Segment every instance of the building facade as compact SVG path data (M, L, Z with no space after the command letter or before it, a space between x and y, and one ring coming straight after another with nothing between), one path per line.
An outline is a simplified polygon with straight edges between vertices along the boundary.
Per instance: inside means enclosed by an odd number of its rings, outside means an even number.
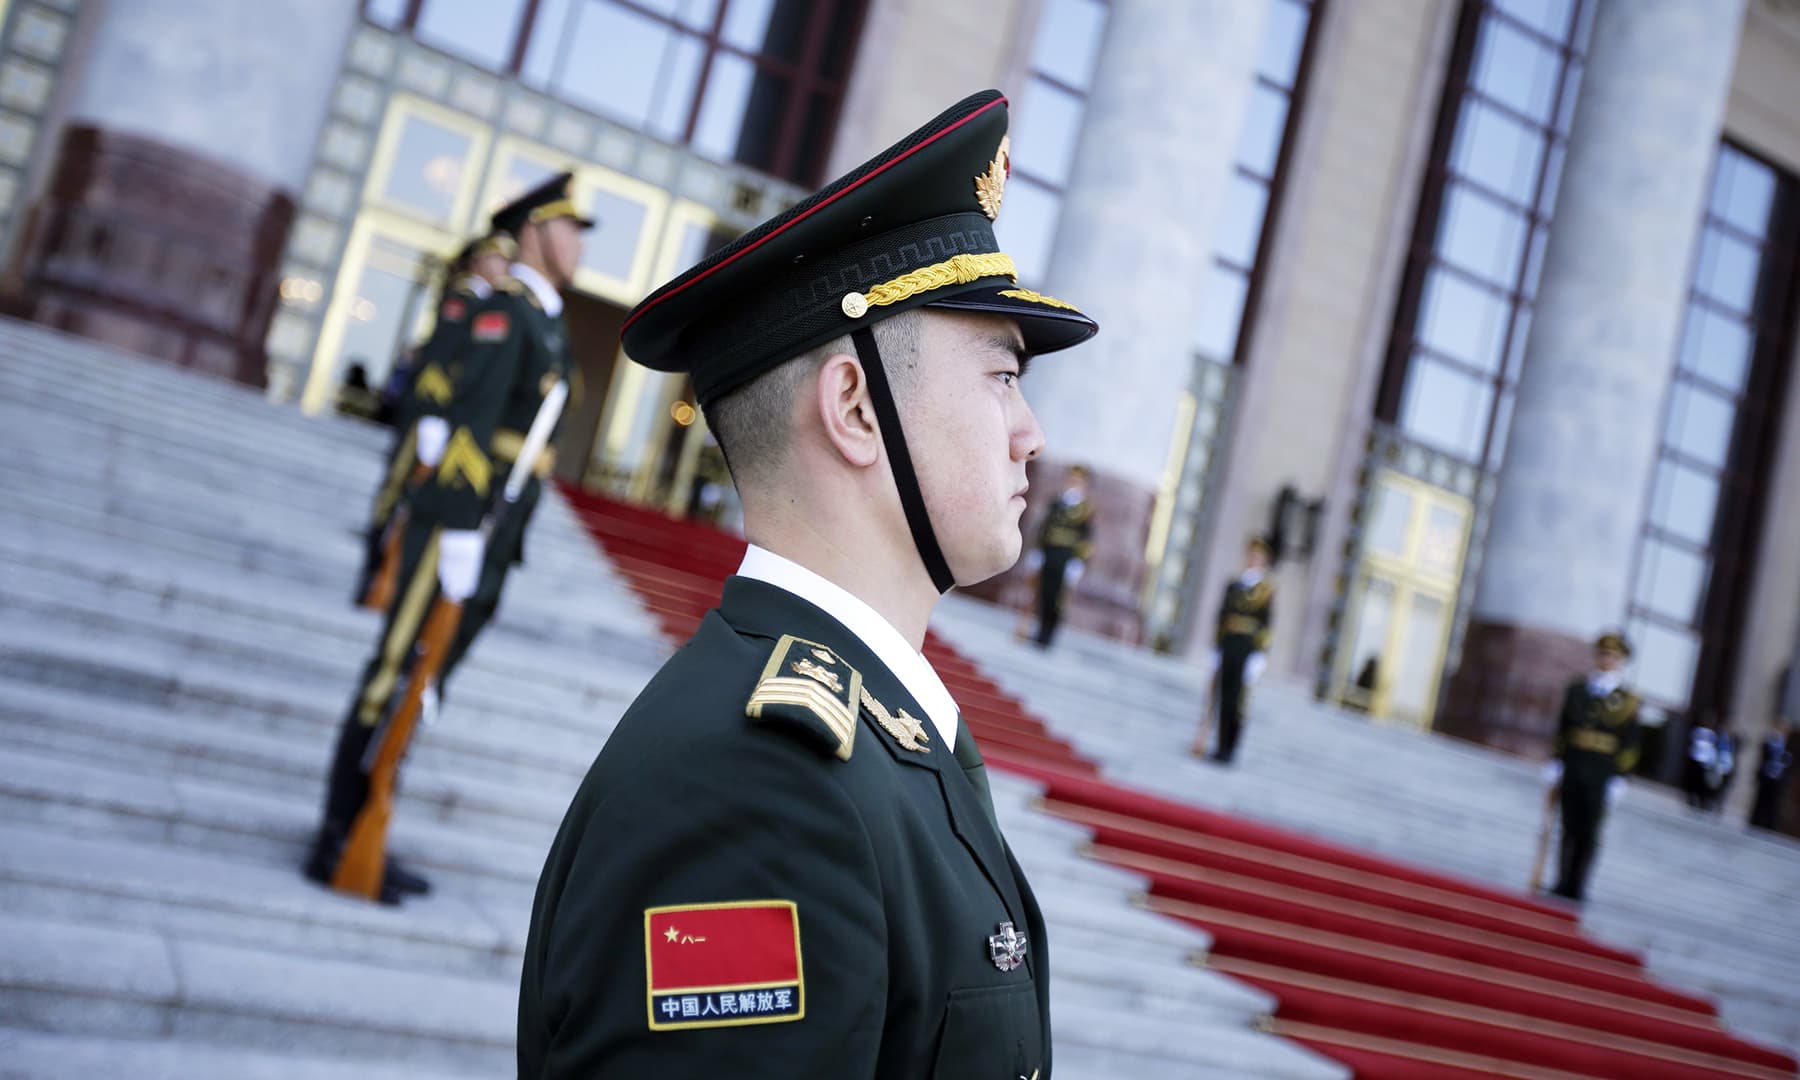
M1558 692L1600 629L1623 625L1638 646L1632 677L1655 708L1670 756L1692 718L1715 713L1752 738L1779 712L1799 717L1800 580L1800 381L1793 378L1800 285L1800 3L1787 0L1145 0L610 0L0 0L0 225L7 310L253 383L311 413L327 407L351 363L378 379L424 328L442 261L512 192L570 166L596 229L567 309L584 385L558 458L567 480L684 511L705 464L708 439L683 381L636 367L616 347L622 314L662 280L902 134L959 94L992 85L1012 96L1014 170L997 230L1026 284L1078 297L1107 333L1028 380L1051 442L1032 489L1047 498L1068 464L1094 470L1098 551L1067 616L1074 624L1201 661L1214 608L1249 536L1268 535L1280 551L1272 669L1373 717L1541 754ZM1004 603L1024 592L1016 573L974 590Z

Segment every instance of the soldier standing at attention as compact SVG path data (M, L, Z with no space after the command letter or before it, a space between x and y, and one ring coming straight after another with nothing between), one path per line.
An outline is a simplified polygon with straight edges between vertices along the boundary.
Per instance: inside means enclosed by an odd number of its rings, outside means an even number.
M719 605L627 710L574 799L541 876L524 961L518 1032L519 1075L528 1080L664 1076L921 1078L1050 1076L1049 984L1042 914L997 825L980 753L951 696L920 650L938 596L1006 569L1019 558L1027 465L1045 441L1018 384L1030 357L1085 341L1096 327L1070 304L1018 287L992 232L1008 173L1006 98L991 90L966 99L876 158L718 251L644 300L626 320L622 344L637 363L688 374L741 493L749 548Z
M396 386L390 420L395 430L395 439L365 534L365 558L354 596L360 604L379 565L387 526L417 465L415 425L422 401L445 405L453 388L447 365L466 345L469 312L492 293L494 284L503 279L518 248L510 234L494 231L466 245L446 267L446 282L431 335L404 363L404 373Z
M1786 718L1778 717L1763 740L1756 775L1757 786L1749 822L1753 827L1774 830L1779 828L1780 808L1785 787L1794 764L1794 755L1789 747L1792 726Z
M1218 742L1211 759L1222 764L1232 762L1242 731L1244 710L1250 689L1258 682L1266 664L1266 653L1272 631L1272 607L1274 588L1268 577L1271 552L1268 542L1259 537L1251 539L1246 546L1245 569L1226 587L1216 625L1215 646L1211 658L1213 677L1206 711L1192 752L1197 756L1206 756L1211 718L1217 713L1219 727Z
M462 618L439 678L439 686L494 612L507 569L519 557L525 529L541 489L535 476L492 536L485 536L481 523L501 494L510 465L544 397L571 369L558 289L570 282L581 257L582 231L591 226L569 199L567 172L515 200L493 215L493 227L517 239L519 257L489 297L468 311L467 329L457 350L441 359L454 383L440 407L433 395L416 424L418 460L433 471L412 493L398 583L375 654L370 658L341 729L331 769L322 824L304 874L329 884L352 825L369 794L364 759L373 739L400 699L421 628L439 590L464 604ZM423 877L389 860L381 893L384 903L430 890ZM538 478L549 470L549 457L538 459ZM436 690L426 693L434 709Z
M1092 553L1091 539L1093 508L1088 499L1089 472L1083 465L1072 465L1068 471L1064 489L1050 509L1040 533L1038 544L1029 557L1029 567L1038 573L1037 604L1038 628L1034 639L1039 648L1048 648L1053 639L1067 598L1076 588Z
M1568 687L1558 721L1551 762L1546 767L1546 780L1558 785L1562 831L1558 880L1551 893L1575 902L1583 901L1606 812L1624 792L1626 774L1636 765L1640 733L1638 718L1640 699L1623 687L1621 670L1631 651L1622 634L1606 633L1595 642L1594 670Z

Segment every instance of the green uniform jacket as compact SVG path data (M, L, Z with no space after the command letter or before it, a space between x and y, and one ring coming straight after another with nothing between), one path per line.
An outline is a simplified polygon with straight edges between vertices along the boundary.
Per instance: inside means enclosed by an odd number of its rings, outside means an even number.
M518 1033L519 1075L527 1080L593 1078L851 1078L1011 1080L1051 1075L1045 931L1036 901L976 789L926 720L928 752L905 749L866 706L827 721L834 706L748 706L777 684L805 688L805 667L837 688L819 692L848 705L856 679L888 715L926 716L900 683L853 634L823 610L773 585L733 576L720 604L625 713L575 798L541 874L525 956ZM755 902L793 902L803 984L790 1012L733 1023L684 1020L675 1002L651 998L653 964L685 959L687 946L652 933L651 908ZM1008 922L1028 939L1024 964L1005 972L993 960L988 939ZM705 986L714 978L705 967L688 973L684 983ZM658 990L684 981L673 973L655 976ZM737 970L713 989L756 975ZM785 955L789 946L778 940L763 945ZM674 1019L655 1031L665 1007Z
M1040 535L1039 546L1047 551L1061 549L1084 561L1091 557L1092 551L1091 535L1093 507L1088 499L1069 506L1059 499L1051 506Z
M453 375L453 392L442 406L428 411L444 417L452 431L437 470L413 497L414 509L449 529L476 529L504 488L513 459L544 398L556 381L569 378L568 343L560 318L548 315L525 284L509 277L496 286L495 293L470 311L461 350L446 360ZM518 516L521 526L538 491L535 479L528 485Z
M1639 757L1640 729L1638 716L1641 700L1621 686L1603 697L1592 695L1584 678L1573 683L1566 690L1553 746L1554 754L1564 762L1564 783L1600 789L1614 776L1630 773Z
M460 282L445 292L431 335L415 351L405 391L401 396L396 426L405 431L422 414L440 415L449 404L457 381L462 376L461 359L468 346L468 329L471 314L485 301Z
M1266 572L1255 586L1245 586L1241 578L1235 579L1229 584L1223 597L1216 627L1215 645L1223 647L1229 638L1249 638L1251 649L1257 651L1267 651L1272 631L1273 586Z

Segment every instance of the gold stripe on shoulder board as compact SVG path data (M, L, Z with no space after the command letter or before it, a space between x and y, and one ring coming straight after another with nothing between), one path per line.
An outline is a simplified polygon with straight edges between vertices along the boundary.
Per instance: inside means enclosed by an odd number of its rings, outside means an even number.
M824 645L784 634L777 643L745 708L749 717L779 719L807 727L806 716L815 719L836 743L835 755L846 762L851 756L856 726L856 704L862 692L862 676Z

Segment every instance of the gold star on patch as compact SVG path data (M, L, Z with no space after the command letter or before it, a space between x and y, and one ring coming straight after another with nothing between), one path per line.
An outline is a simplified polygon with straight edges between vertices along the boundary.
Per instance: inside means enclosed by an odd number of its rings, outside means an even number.
M665 932L666 941L673 942L677 941L679 934L677 929L672 924Z
M1010 173L1009 137L1004 135L986 172L974 178L977 201L985 215L992 220L996 220L1002 204L1005 185Z

